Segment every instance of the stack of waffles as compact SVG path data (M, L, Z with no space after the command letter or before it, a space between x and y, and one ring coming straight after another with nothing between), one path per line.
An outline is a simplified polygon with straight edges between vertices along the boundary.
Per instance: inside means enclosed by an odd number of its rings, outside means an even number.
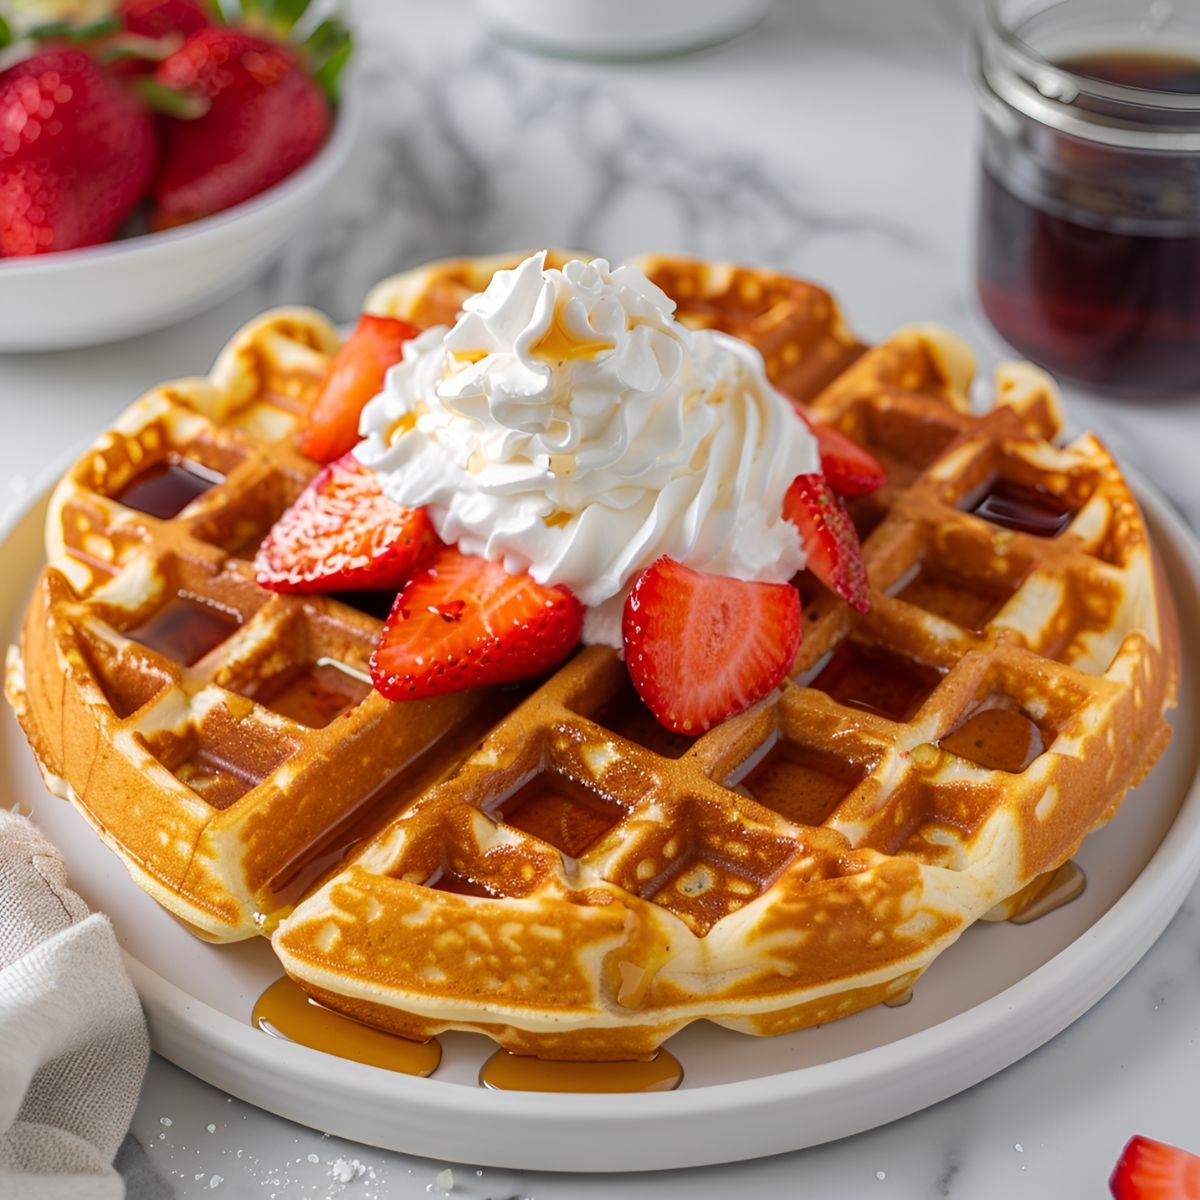
M201 936L222 941L267 934L286 971L323 1004L385 1030L422 1038L450 1028L479 1031L520 1053L593 1060L647 1057L678 1028L701 1018L752 1034L787 1033L899 996L972 921L1014 913L1147 772L1165 745L1178 670L1175 619L1137 507L1115 463L1092 436L1058 446L1059 410L1051 382L1029 365L1001 366L987 411L968 406L973 360L958 338L936 327L909 327L869 350L853 337L826 291L770 272L655 256L637 264L676 301L684 324L722 329L760 348L772 382L877 455L890 482L851 505L871 579L871 612L860 614L802 573L803 641L789 679L765 700L693 741L668 731L642 706L615 651L587 646L546 679L397 704L371 691L367 662L391 597L278 595L257 586L251 560L259 541L317 470L294 446L340 339L326 318L307 310L274 311L242 330L207 377L161 385L125 412L60 482L47 513L47 558L8 670L8 693L50 788L70 798L148 892ZM436 263L379 285L367 309L423 325L451 322L463 301L515 258Z

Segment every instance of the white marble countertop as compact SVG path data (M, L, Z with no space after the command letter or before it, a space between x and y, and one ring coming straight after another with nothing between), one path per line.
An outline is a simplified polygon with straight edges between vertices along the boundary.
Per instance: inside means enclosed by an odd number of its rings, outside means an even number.
M865 339L913 319L942 321L968 335L987 369L1004 349L977 313L970 287L975 158L973 101L963 68L970 0L809 0L780 3L763 24L734 42L703 53L631 65L557 62L499 46L478 28L466 3L359 0L363 52L357 82L367 127L344 184L324 211L311 241L294 247L252 287L183 326L102 349L0 359L0 390L8 426L0 445L0 486L16 504L37 475L159 379L204 371L225 339L249 316L276 302L308 302L348 319L375 278L431 257L545 244L581 246L615 258L651 248L767 263L829 283ZM453 1196L507 1198L799 1196L915 1198L1100 1197L1121 1144L1136 1131L1200 1148L1193 1081L1200 1075L1200 892L1194 892L1167 932L1109 997L1052 1043L971 1091L894 1125L814 1150L757 1162L658 1175L583 1177L453 1167ZM156 1057L133 1128L119 1159L132 1200L177 1196L401 1198L440 1194L444 1163L387 1153L321 1136L227 1097ZM1200 401L1164 406L1108 403L1070 395L1070 425L1092 428L1168 493L1195 528L1200 525Z

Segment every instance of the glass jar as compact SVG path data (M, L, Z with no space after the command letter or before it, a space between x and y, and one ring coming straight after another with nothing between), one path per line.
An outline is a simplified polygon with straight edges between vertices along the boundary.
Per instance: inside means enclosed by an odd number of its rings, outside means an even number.
M1200 0L985 0L986 16L976 42L976 74L982 114L981 177L976 279L982 308L1000 333L1021 353L1062 375L1105 392L1143 398L1200 394Z

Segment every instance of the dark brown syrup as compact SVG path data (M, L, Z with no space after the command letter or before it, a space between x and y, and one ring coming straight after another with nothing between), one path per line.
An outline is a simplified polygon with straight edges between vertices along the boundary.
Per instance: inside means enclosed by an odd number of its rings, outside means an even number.
M598 840L625 815L625 809L617 803L556 772L541 772L500 802L489 807L489 815L550 844L571 857L577 857Z
M253 697L260 703L283 716L311 728L324 728L345 712L357 705L371 693L371 684L334 659L322 659L282 674Z
M254 1004L251 1021L254 1027L274 1037L293 1042L345 1059L409 1075L429 1076L441 1061L441 1045L435 1038L424 1042L411 1040L377 1030L321 1006L286 975L266 989Z
M115 498L121 504L159 519L168 520L174 517L195 499L223 481L224 476L190 459L173 456L155 464L135 477Z
M834 652L826 666L808 686L824 692L838 702L900 722L906 721L914 715L939 682L942 672L936 668L881 649L846 639Z
M335 825L283 866L269 885L272 900L280 909L294 904L326 876L338 868L352 852L388 824L422 792L448 776L476 749L484 735L528 694L529 684L511 690L495 689L474 712L403 765L399 764L394 774L347 811Z
M653 1058L643 1061L589 1062L544 1060L500 1050L487 1060L480 1072L479 1081L483 1087L499 1090L569 1093L625 1093L675 1090L682 1082L683 1070L678 1060L667 1049L660 1049Z
M865 776L864 769L822 752L798 745L786 739L779 739L738 783L738 790L796 824L814 826L823 824L838 804Z
M959 757L989 769L1013 773L1022 773L1045 750L1045 741L1040 727L1022 711L1001 707L984 708L971 715L956 729L941 739L939 746Z
M1162 204L1169 204L1168 189L1195 187L1195 173L1188 166L1150 165L1150 154L1103 149L1105 169L1092 162L1082 174L1073 156L1086 156L1091 147L1064 136L1058 143L1058 167L1046 170L1041 185L1047 195L1035 206L987 165L982 172L977 266L979 295L984 310L999 332L1022 354L1085 383L1132 396L1184 395L1200 389L1200 233L1194 222L1144 221L1121 177L1162 171ZM1108 83L1180 94L1200 94L1200 59L1190 56L1112 50L1065 58L1059 64L1075 73Z
M191 666L213 650L235 632L241 623L238 615L202 597L181 589L176 595L141 624L126 632L131 639L185 666Z
M502 893L473 878L457 873L447 868L440 868L424 882L423 886L451 894L482 898L498 898Z
M995 525L1043 538L1056 538L1068 527L1074 511L1058 497L1044 488L1019 484L1003 477L996 477L987 487L982 495L968 499L968 511Z

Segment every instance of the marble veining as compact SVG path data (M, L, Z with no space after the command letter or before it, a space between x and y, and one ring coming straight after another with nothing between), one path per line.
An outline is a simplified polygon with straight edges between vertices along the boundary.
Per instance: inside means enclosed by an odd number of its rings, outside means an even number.
M0 467L13 503L29 489L33 465L62 454L64 428L78 442L157 379L203 370L231 331L267 304L305 302L349 319L376 278L434 256L546 244L573 245L618 257L649 248L768 263L830 283L857 327L871 338L909 320L944 320L964 332L990 364L1004 349L978 315L970 290L974 107L963 67L973 1L782 0L764 24L726 47L646 65L573 64L498 46L479 30L464 0L433 6L410 0L362 0L356 5L364 48L356 86L364 132L343 184L321 212L313 237L295 246L252 287L180 327L112 347L48 356L10 356L0 361L0 395L25 397L20 435L0 442ZM1045 1047L991 1080L903 1121L838 1143L757 1162L640 1176L574 1177L465 1167L373 1150L299 1127L228 1097L155 1057L130 1137L117 1157L131 1200L264 1197L369 1200L450 1195L468 1200L597 1200L615 1195L663 1200L807 1195L825 1200L1103 1196L1108 1172L1127 1136L1139 1130L1200 1149L1194 1116L1194 1081L1200 1071L1200 895L1194 892L1145 960L1103 1002ZM1125 407L1072 394L1068 416L1077 427L1092 427L1168 491L1194 524L1200 523L1200 412L1195 405Z

